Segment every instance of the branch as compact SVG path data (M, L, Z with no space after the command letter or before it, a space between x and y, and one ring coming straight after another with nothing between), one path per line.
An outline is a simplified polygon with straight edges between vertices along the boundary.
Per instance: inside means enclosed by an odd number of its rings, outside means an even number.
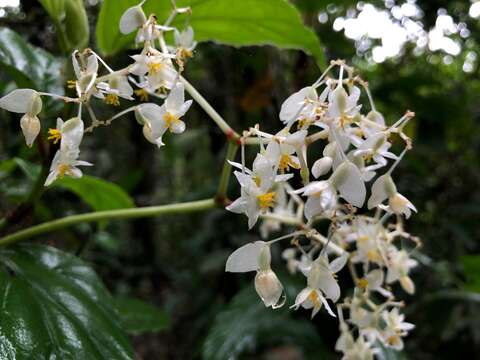
M213 198L204 200L157 206L140 207L136 208L101 211L75 215L69 216L40 224L19 231L6 236L0 239L0 246L4 246L9 245L18 241L64 228L80 223L87 222L93 222L102 220L121 219L125 219L165 215L201 211L216 207L216 203Z

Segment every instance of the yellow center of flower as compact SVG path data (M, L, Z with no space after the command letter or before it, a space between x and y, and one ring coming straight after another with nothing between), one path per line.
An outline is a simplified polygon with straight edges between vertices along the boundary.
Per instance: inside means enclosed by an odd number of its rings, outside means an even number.
M372 154L367 154L363 156L364 161L367 163L371 162L373 157Z
M48 131L49 136L48 136L47 140L53 140L51 141L55 144L59 142L62 136L61 135L61 131L57 129L52 129L51 127Z
M343 129L345 125L349 123L353 120L353 117L342 113L340 117L340 125Z
M378 251L374 249L367 251L367 259L372 262L376 262L380 260L381 259L380 255Z
M257 176L256 175L253 179L257 187L260 187L261 185L261 177Z
M74 80L68 80L67 83L67 87L71 89L77 88L76 87L76 81Z
M305 117L303 117L299 119L297 125L298 129L301 129L310 125L311 123L312 122Z
M70 175L72 173L70 165L64 164L60 164L57 168L58 173L58 177L61 178L62 178L66 175Z
M184 59L191 58L193 55L192 51L185 48L179 48L177 51L177 55L180 59Z
M163 67L165 65L160 62L152 62L148 64L149 74L154 74L158 73Z
M314 307L320 307L321 305L318 295L316 291L311 291L308 297L311 302L313 303Z
M369 237L364 235L365 236L362 236L358 237L358 242L361 243L366 243L369 239Z
M165 120L167 128L171 129L174 124L179 121L179 117L169 112L167 112L163 115L163 119Z
M135 90L135 94L140 100L140 101L144 102L148 101L149 97L149 96L148 92L144 89L137 89L139 90Z
M119 97L117 95L113 94L107 94L104 99L105 103L109 105L118 106L120 105Z
M364 290L367 288L369 283L367 279L366 278L362 278L360 279L359 279L357 283L358 287Z
M399 336L395 335L390 336L387 340L387 343L392 346L393 346L399 343L400 339Z
M276 193L274 192L270 192L262 195L258 195L257 198L259 206L262 209L267 209L274 206Z
M279 163L279 169L281 173L285 173L284 172L289 170L289 168L299 169L300 167L299 165L294 162L291 156L285 154L281 156Z

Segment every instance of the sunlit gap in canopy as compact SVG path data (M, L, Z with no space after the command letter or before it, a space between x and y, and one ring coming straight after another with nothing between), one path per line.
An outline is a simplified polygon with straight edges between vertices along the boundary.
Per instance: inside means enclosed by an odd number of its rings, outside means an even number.
M386 0L383 7L379 7L367 2L358 2L356 6L342 9L334 4L330 4L325 11L318 15L319 23L327 23L330 17L334 31L343 31L346 37L354 41L358 55L363 56L368 60L375 63L380 63L390 58L396 58L404 53L406 45L413 45L413 53L418 56L427 52L441 54L443 63L448 64L453 63L453 58L460 55L465 41L471 34L465 22L456 23L445 9L438 9L435 25L429 30L422 21L424 14L421 8L421 4L417 4L416 0L410 0L402 2L390 0ZM476 53L470 51L465 54L463 68L464 72L473 72L477 58ZM471 17L480 17L480 1L472 4L469 11Z

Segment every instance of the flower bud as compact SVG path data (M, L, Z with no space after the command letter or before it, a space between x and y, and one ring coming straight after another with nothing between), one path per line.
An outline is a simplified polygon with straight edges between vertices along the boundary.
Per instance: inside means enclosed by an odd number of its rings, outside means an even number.
M333 97L332 101L335 102L340 112L344 112L346 109L348 96L346 92L342 86L338 86L333 92L332 97L333 95Z
M326 174L331 168L332 167L333 159L330 157L326 156L317 160L313 165L312 169L312 173L315 178L317 178L321 176Z
M405 275L405 276L400 277L400 279L399 280L402 287L408 294L414 294L415 290L415 285L413 282L410 277Z
M33 116L26 114L20 119L20 125L26 141L27 146L30 147L32 146L34 141L38 135L40 131L41 125L39 120L37 116Z
M267 270L258 272L255 278L255 288L258 294L264 303L266 307L278 308L282 306L285 302L285 296L281 299L284 292L283 287L276 275L271 269Z
M266 244L260 251L258 259L259 265L259 270L262 271L270 270L271 258L270 247Z
M408 201L404 196L398 193L397 192L394 196L390 197L389 201L389 205L392 211L397 214L403 213L409 202Z

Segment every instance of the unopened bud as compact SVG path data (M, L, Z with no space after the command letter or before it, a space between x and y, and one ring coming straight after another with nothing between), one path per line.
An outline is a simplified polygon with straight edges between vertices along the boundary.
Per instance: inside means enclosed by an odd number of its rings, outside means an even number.
M41 96L37 94L39 93L35 93L30 100L30 103L28 107L28 111L27 113L32 116L36 116L37 115L41 112L43 104L42 103Z
M405 275L405 276L400 277L400 279L399 280L402 287L408 294L414 294L415 290L415 285L413 282L410 277Z
M40 131L41 125L39 120L37 116L33 116L26 114L20 119L20 125L26 141L27 146L30 147L32 146L34 141L38 135Z
M267 245L260 250L259 257L258 262L259 260L259 270L262 271L270 270L271 258L270 247Z
M275 273L271 270L266 270L264 271L259 271L255 278L255 288L258 294L264 303L266 307L277 308L283 306L285 301L285 297L281 299L284 292L283 286L277 277Z

